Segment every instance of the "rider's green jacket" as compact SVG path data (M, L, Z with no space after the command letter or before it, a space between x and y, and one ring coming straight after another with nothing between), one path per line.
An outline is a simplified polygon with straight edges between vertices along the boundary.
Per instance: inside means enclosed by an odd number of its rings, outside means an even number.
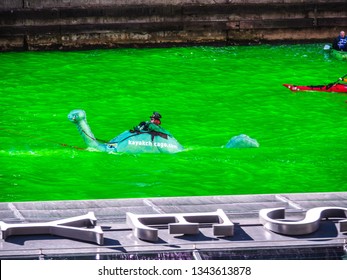
M143 123L145 122L140 123L138 126L134 127L134 129L135 131L146 132L154 131L165 134L171 137L173 136L166 130L160 126L150 122L151 121L146 121L148 122Z

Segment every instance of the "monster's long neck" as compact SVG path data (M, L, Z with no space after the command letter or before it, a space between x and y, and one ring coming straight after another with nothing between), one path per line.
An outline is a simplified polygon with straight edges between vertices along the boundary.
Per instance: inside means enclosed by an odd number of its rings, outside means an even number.
M86 120L82 120L75 124L77 125L78 130L87 146L91 148L94 148L103 151L105 150L105 146L104 144L97 141L88 124Z

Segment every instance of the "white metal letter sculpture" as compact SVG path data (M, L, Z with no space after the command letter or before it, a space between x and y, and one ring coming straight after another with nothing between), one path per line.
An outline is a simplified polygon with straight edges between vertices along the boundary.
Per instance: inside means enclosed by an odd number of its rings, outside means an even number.
M234 224L231 222L222 209L219 209L214 212L192 213L162 214L140 214L126 213L127 224L132 228L135 236L140 239L153 242L158 240L158 230L152 226L168 225L170 235L171 234L199 234L199 224L213 224L213 234L216 236L233 236L234 232Z
M89 212L88 214L54 221L38 223L22 223L10 224L0 221L0 238L5 239L12 235L26 235L47 234L60 236L84 241L96 243L103 246L103 232L100 226L96 226L96 221L97 221L93 212Z
M274 232L286 235L298 235L309 234L314 232L319 229L320 220L324 218L347 218L347 208L337 207L316 207L308 210L304 219L298 221L282 220L278 219L285 219L285 208L276 208L264 209L260 210L259 215L260 222L264 225L265 228ZM339 221L340 228L340 232L344 232L347 231L347 219Z

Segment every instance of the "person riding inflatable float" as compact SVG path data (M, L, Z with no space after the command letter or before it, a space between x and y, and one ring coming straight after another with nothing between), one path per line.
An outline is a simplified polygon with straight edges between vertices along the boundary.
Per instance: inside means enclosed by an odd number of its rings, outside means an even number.
M157 112L153 112L153 113L150 117L150 121L144 122L145 121L141 122L138 126L135 126L133 130L130 130L130 132L156 132L159 134L164 134L163 138L166 135L170 135L171 137L171 134L160 126L162 116Z
M107 142L97 139L92 132L87 122L85 110L75 109L68 114L68 119L73 123L75 123L84 141L89 148L98 150L104 152L114 153L115 152L138 153L176 153L184 150L179 142L166 130L159 126L161 116L158 112L154 112L149 122L142 122L132 130L127 130L111 140Z

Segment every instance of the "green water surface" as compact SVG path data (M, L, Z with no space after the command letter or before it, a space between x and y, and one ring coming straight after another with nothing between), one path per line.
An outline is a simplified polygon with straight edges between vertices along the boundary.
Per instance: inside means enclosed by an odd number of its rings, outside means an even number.
M281 85L287 83L310 85L332 83L347 72L347 63L324 54L323 45L308 45L162 48L146 49L121 49L65 52L28 52L0 53L0 201L28 201L185 196L318 192L334 192L347 191L347 125L347 95L321 92L305 92L293 93ZM108 140L148 118L154 110L162 113L162 125L185 147L185 151L177 154L110 154L88 151L75 126L68 121L67 114L74 109L84 109L91 127L96 137ZM258 140L260 147L253 149L227 149L223 147L231 137L244 133Z

